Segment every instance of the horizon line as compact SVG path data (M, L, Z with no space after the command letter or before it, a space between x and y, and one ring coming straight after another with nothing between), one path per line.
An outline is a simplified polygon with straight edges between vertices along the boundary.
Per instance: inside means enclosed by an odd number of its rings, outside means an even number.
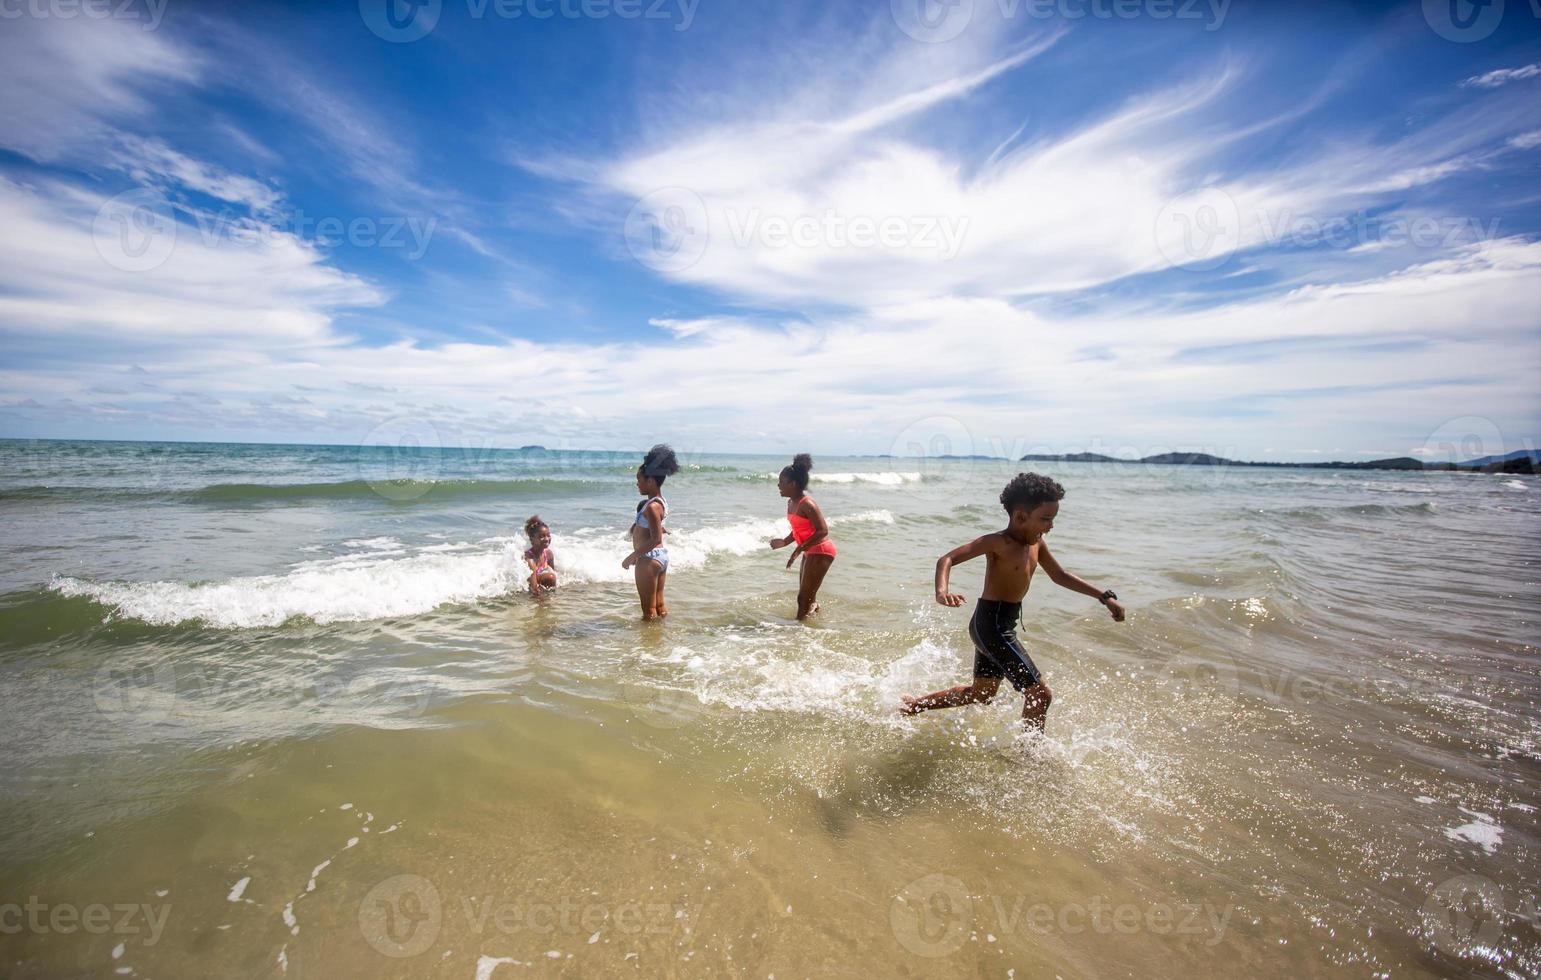
M205 446L247 446L346 449L404 449L386 444L316 443L276 441L272 442L182 439L98 438L0 435L0 442L45 442L155 444ZM603 449L554 448L535 443L528 443L523 446L480 446L460 444L416 448L421 450L518 452L531 447L554 453L646 453L649 447ZM1050 459L1031 460L987 454L941 454L926 456L906 456L876 453L830 453L824 454L836 458L879 458L912 460L941 459L979 459L1009 462L1089 462L1084 460ZM1152 455L1188 454L1213 456L1241 465L1260 463L1268 465L1313 467L1338 462L1361 464L1366 461L1342 460L1244 460L1221 457L1207 449L1190 450L1173 448ZM1378 457L1370 463L1379 459L1409 459L1428 464L1468 465L1472 460L1500 457L1519 452L1538 453L1534 440L1527 440L1525 444L1514 450L1504 449L1466 460L1424 460L1412 455ZM782 455L769 452L755 453L685 449L686 453L699 453L704 455L758 457ZM1131 459L1110 456L1095 462L1140 463L1147 457ZM1031 453L1035 456L1084 454L1101 455L1083 449L1057 453ZM1196 465L1192 464L1146 464L1151 465Z

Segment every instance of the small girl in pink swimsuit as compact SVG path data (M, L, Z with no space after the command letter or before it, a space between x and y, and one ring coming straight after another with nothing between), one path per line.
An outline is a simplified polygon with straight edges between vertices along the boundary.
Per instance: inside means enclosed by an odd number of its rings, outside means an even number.
M550 548L551 534L548 525L537 515L533 515L525 523L524 528L531 545L523 554L523 558L531 573L527 581L531 595L540 596L556 588L557 580L553 554Z
M801 555L797 618L800 622L818 609L816 599L819 588L837 553L834 543L830 540L827 523L817 503L805 493L812 467L810 454L797 454L790 465L780 471L778 485L779 493L788 500L786 512L792 533L788 537L769 539L771 549L778 549L794 542L798 545L786 563L788 568Z

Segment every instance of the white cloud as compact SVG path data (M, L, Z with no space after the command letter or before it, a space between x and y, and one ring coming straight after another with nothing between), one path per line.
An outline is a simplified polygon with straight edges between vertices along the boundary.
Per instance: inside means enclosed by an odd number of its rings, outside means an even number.
M968 98L991 80L1027 70L1052 40L938 80L917 69L888 73L916 78L911 91L823 115L794 100L744 110L743 119L705 126L685 124L657 144L611 162L570 167L567 177L615 194L608 215L611 235L632 203L663 195L654 240L673 246L675 229L685 228L699 257L689 261L644 254L641 258L669 278L761 304L878 306L946 295L1013 297L1080 290L1189 261L1190 237L1199 219L1218 215L1226 249L1241 251L1278 245L1279 229L1382 205L1405 192L1489 165L1516 131L1541 119L1541 108L1523 103L1485 105L1433 120L1384 146L1362 137L1301 147L1254 174L1229 172L1218 162L1237 130L1211 121L1244 98L1242 69L1221 61L1207 80L1153 92L1068 133L1042 134L1013 149L1018 134L974 152L928 144L926 122L941 110L965 112ZM855 246L852 229L864 224L896 231ZM916 54L908 49L890 60L901 65Z
M112 216L116 202L102 194L58 182L28 187L0 177L0 222L8 231L0 242L0 331L13 335L78 335L148 347L171 340L234 338L265 346L341 342L330 330L332 312L343 307L376 305L386 298L378 288L326 265L323 256L305 241L256 220L228 223L159 203L151 226L121 229L101 217ZM143 235L128 248L163 260L151 269L125 260L116 234Z
M1534 63L1511 69L1499 69L1468 78L1462 82L1463 87L1496 88L1511 82L1541 76L1541 63Z
M48 18L20 18L6 19L0 33L0 145L39 161L50 162L91 148L125 121L147 114L157 92L167 85L195 80L201 67L197 57L131 20L80 18L62 24Z

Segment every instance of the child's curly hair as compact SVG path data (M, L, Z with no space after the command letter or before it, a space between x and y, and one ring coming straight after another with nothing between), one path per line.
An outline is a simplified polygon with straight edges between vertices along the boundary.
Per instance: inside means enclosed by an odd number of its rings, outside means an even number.
M1027 472L1020 473L1007 483L1000 496L1000 501L1008 515L1018 509L1030 511L1042 503L1059 501L1064 497L1065 491L1062 485L1050 478L1036 473Z
M524 524L524 530L528 538L533 540L537 529L549 529L549 526L537 514L528 518Z
M666 444L657 444L648 451L639 469L640 474L655 479L661 487L667 477L676 473L680 467L673 449Z
M792 463L782 469L780 473L781 477L787 478L802 491L805 491L810 478L810 472L813 466L811 455L806 453L802 453L794 456Z

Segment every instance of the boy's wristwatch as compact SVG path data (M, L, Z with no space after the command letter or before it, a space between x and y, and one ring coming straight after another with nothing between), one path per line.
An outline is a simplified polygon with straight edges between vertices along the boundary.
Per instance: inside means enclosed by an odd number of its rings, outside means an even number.
M1111 599L1116 600L1117 596L1115 592L1111 590L1105 590L1099 597L1099 602L1105 605L1107 601Z

